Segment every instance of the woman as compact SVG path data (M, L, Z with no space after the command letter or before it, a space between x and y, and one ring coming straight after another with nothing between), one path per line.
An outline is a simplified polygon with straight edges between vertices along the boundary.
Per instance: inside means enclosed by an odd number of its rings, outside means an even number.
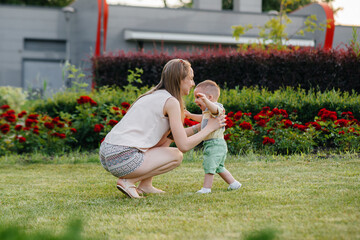
M117 182L117 188L131 198L141 198L138 194L151 193L162 193L165 192L152 186L152 178L157 175L170 171L179 166L183 158L183 153L191 149L200 143L210 133L226 125L224 117L210 119L208 125L199 132L195 134L192 128L183 128L184 110L184 105L182 97L189 94L190 90L195 85L193 80L194 74L189 62L181 59L172 59L164 66L159 84L148 92L140 96L133 104L127 113L117 125L108 133L100 147L100 159L104 168L115 176L119 178ZM168 134L172 135L177 147L168 147L172 141ZM134 184L140 182L137 188Z

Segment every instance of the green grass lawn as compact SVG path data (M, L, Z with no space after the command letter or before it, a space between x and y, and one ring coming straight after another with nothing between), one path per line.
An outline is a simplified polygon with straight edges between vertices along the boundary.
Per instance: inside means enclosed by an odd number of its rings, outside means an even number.
M98 162L96 153L88 155L82 154L49 158L40 155L26 156L18 155L0 158L0 224L16 224L28 232L49 231L55 234L61 234L72 219L81 219L83 224L83 236L87 238L106 239L243 239L255 231L266 229L275 234L276 239L360 239L360 158L355 154L327 156L296 155L287 157L250 155L241 157L233 156L227 159L227 168L244 185L239 191L226 191L227 186L218 175L214 180L213 193L205 195L194 194L201 188L203 177L201 162L201 154L190 152L185 157L183 164L172 172L154 178L154 185L166 191L164 195L149 195L146 199L136 200L127 198L115 188L116 179L102 168ZM44 164L39 162L54 162Z

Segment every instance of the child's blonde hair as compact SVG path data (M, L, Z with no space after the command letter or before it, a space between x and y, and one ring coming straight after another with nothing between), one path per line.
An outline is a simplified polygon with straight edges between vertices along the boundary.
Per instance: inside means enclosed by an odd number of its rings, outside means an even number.
M217 84L217 83L211 80L206 80L200 83L195 87L203 90L205 94L211 95L213 96L215 101L217 101L220 95L220 88Z

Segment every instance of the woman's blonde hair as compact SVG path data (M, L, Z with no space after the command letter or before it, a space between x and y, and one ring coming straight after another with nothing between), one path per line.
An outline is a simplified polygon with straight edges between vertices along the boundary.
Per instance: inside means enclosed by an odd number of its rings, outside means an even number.
M170 94L178 100L180 104L182 120L184 119L184 103L181 94L181 81L185 78L190 74L191 64L187 60L179 59L172 59L166 63L162 71L160 82L153 88L147 92L139 96L137 100L142 97L152 93L158 90L163 89L167 90Z

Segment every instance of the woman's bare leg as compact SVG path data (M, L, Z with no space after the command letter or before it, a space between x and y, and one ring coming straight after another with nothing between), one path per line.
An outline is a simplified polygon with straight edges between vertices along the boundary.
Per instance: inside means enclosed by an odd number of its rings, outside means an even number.
M140 189L140 191L147 193L163 193L165 192L161 190L154 187L153 188L152 181L153 177L149 177L149 178L141 180L140 184L138 185L138 189ZM168 134L167 132L155 147L169 147L172 141L172 140L167 138Z
M176 148L168 147L157 147L148 150L144 154L144 160L140 167L133 172L123 177L119 180L123 179L127 179L128 183L134 184L137 182L145 180L145 184L151 184L152 180L151 177L162 174L172 170L181 164L183 157L182 152Z
M149 178L142 180L138 186L137 189L139 193L164 193L166 192L162 190L154 187L152 184L153 177L149 177Z

